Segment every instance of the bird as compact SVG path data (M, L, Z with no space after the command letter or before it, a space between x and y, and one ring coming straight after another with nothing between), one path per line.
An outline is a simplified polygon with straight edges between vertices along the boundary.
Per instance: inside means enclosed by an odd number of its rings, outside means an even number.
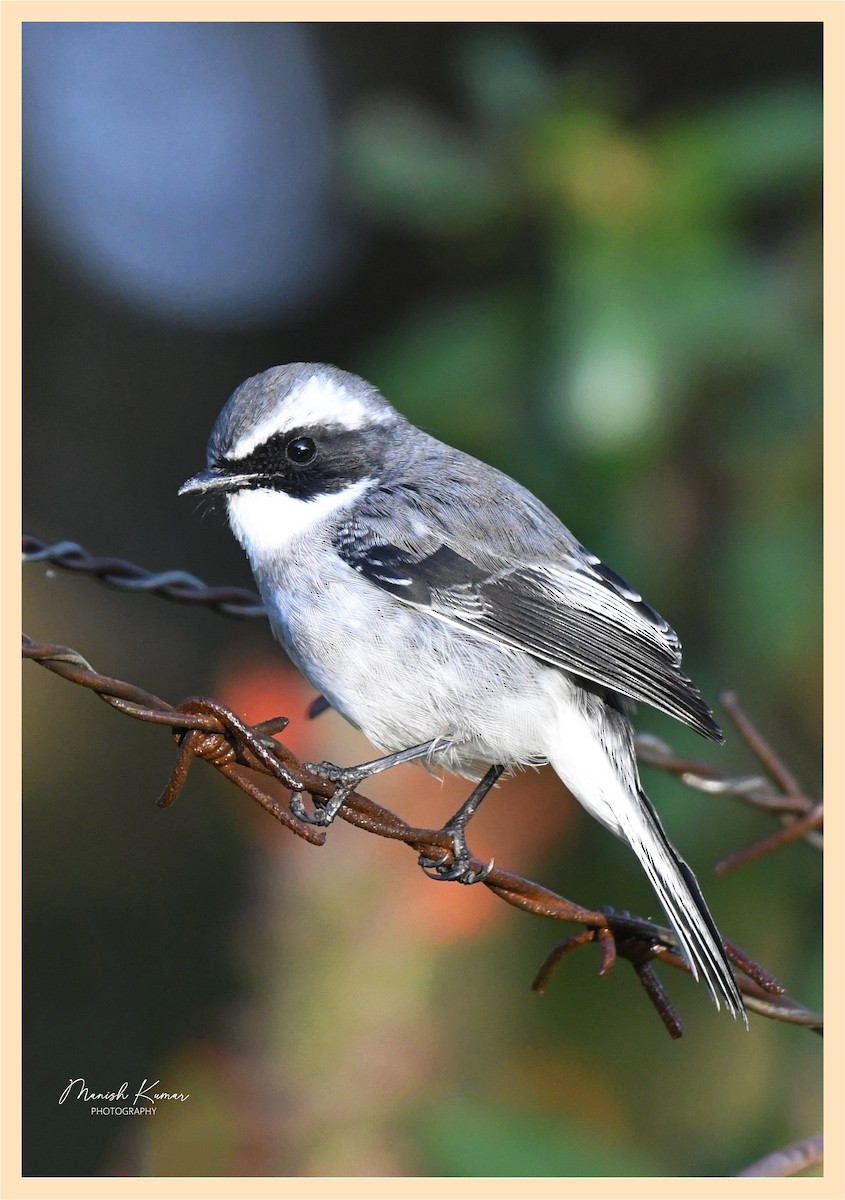
M207 468L184 483L178 494L225 500L230 529L246 553L274 633L291 660L328 703L365 734L382 756L354 767L314 766L338 786L310 815L296 793L290 807L301 819L328 826L352 791L366 779L401 762L419 761L478 781L468 799L445 826L455 852L438 861L421 856L420 865L434 878L478 882L487 872L473 870L465 828L484 797L505 771L548 763L583 808L633 849L667 917L694 978L703 980L714 1003L748 1024L745 1007L716 926L692 870L672 845L639 779L631 719L637 701L653 706L718 743L724 740L709 706L681 668L681 644L673 628L623 578L587 549L534 494L503 472L434 438L401 415L373 384L333 365L300 362L270 368L242 382L222 408L207 445Z

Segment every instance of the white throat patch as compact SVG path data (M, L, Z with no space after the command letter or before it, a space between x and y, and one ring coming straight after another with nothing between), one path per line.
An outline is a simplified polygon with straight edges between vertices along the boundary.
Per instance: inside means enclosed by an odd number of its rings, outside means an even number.
M289 430L326 426L335 426L352 432L370 425L387 423L392 417L378 405L369 405L346 388L327 377L314 374L297 387L280 406L234 444L229 454L235 461L245 457L275 434Z
M304 535L338 510L352 503L371 486L373 480L367 479L350 485L335 493L326 493L309 500L297 499L280 490L262 488L241 491L227 496L229 523L234 534L254 565L271 555L284 553L296 539Z

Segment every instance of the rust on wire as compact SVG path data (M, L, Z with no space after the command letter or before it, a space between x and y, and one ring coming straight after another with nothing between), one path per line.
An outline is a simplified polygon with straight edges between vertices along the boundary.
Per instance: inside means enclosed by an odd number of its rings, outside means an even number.
M817 849L822 850L823 802L811 799L740 706L734 693L724 693L721 698L722 704L746 745L755 755L766 774L731 776L705 763L677 757L665 743L649 735L637 735L635 739L639 764L657 767L674 774L687 786L707 794L735 797L752 806L769 811L781 821L782 827L779 831L721 860L715 867L717 874L723 874L764 856L802 838Z
M22 654L73 683L93 690L114 708L137 719L170 727L179 747L173 772L158 801L163 808L173 804L184 787L192 760L203 758L292 832L314 845L324 844L326 830L300 821L254 779L255 775L273 778L291 793L308 793L317 804L333 796L336 784L313 772L275 737L289 724L283 716L250 727L220 701L194 696L175 707L136 686L99 674L78 652L66 646L36 643L24 635ZM654 960L688 972L671 931L630 914L586 909L523 877L495 866L483 881L488 890L511 905L540 916L584 925L584 931L564 939L552 950L534 980L534 990L542 992L567 954L596 942L600 951L600 974L609 974L618 956L629 960L671 1036L681 1036L681 1022L652 967ZM723 872L758 858L802 837L821 849L822 803L812 800L740 706L734 693L726 693L721 700L738 732L759 763L763 774L732 776L705 763L678 757L667 744L645 734L636 737L638 762L675 774L685 785L707 794L730 796L771 812L783 823L778 832L722 861L716 869ZM48 543L24 534L22 545L24 561L45 563L86 574L116 589L147 591L165 599L209 607L228 617L266 616L259 598L246 588L209 586L184 571L151 572L121 558L93 557L75 542ZM822 1017L787 997L778 981L733 944L725 942L728 958L741 973L737 981L750 1012L822 1031ZM411 827L392 812L354 792L342 807L338 816L364 831L407 843L417 853L450 861L453 845L445 832ZM316 716L329 706L321 696L310 706L309 715ZM487 865L473 858L473 869L480 871Z
M799 783L740 706L734 692L725 692L720 699L742 739L757 759L766 774L732 776L705 763L677 757L665 743L649 735L636 735L638 762L676 774L686 786L707 794L730 796L778 816L782 830L722 859L716 866L717 873L724 874L775 851L801 837L819 850L822 846L823 804L808 797ZM87 574L112 587L135 591L143 590L166 599L208 607L224 615L243 618L267 616L258 596L247 589L236 587L209 587L194 576L179 570L154 573L119 557L94 557L78 544L67 540L49 544L30 535L22 535L22 550L24 562L40 562ZM330 707L323 697L317 697L310 707L309 716L316 716ZM115 697L110 701L120 708Z
M732 853L718 862L714 869L717 874L723 875L762 857L805 836L809 833L820 829L823 824L824 814L823 806L820 802L802 816L797 818L786 824L778 831L742 850Z
M288 829L313 844L323 844L327 831L301 822L251 777L255 774L272 777L291 793L307 792L316 803L332 797L336 784L311 770L274 736L288 725L283 716L250 727L218 700L193 696L175 707L143 689L98 673L80 653L66 646L37 643L23 634L22 655L75 684L89 688L115 708L137 719L170 727L179 744L176 765L158 803L165 808L173 804L184 786L192 759L203 758ZM542 992L557 965L573 950L595 942L600 946L600 974L608 974L618 957L630 960L646 993L672 1037L681 1036L681 1022L653 968L653 959L688 972L672 931L630 914L589 910L524 877L494 866L482 884L505 902L538 916L585 925L585 931L562 942L548 958L533 985ZM740 972L737 981L749 1010L765 1016L822 1031L822 1017L787 997L778 981L735 946L724 943L729 959ZM370 833L400 841L429 858L452 855L451 841L445 831L412 827L393 812L354 792L339 811L340 818ZM480 871L486 864L474 858L473 868Z

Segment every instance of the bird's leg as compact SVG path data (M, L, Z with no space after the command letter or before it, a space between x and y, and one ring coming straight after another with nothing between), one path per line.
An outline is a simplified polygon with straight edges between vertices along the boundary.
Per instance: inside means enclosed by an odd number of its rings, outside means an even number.
M346 800L364 780L392 767L427 757L441 744L442 739L437 739L354 767L338 767L326 761L318 764L304 763L306 769L311 773L328 780L338 785L332 797L326 800L318 800L316 811L309 815L303 804L302 791L293 792L290 802L290 810L298 819L307 823L322 826L331 825Z
M440 881L457 881L467 884L476 883L486 878L493 866L493 860L480 873L470 870L471 858L466 838L466 826L484 798L504 771L504 765L492 765L462 806L440 831L451 835L453 846L453 862L446 867L443 859L435 860L421 855L418 862L427 876Z

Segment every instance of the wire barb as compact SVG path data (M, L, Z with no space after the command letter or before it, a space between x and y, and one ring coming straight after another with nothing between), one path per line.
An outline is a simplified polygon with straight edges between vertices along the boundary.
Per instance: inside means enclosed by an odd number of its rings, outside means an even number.
M808 798L795 777L740 706L735 693L726 691L720 698L735 727L766 773L762 775L730 776L707 764L676 757L665 743L649 735L636 736L638 761L676 774L686 786L708 794L732 796L776 814L789 832L773 835L723 859L715 868L720 875L753 861L801 837L820 850L822 846L823 809L821 803ZM224 615L242 618L267 616L259 597L249 590L236 587L210 587L188 572L174 570L155 573L121 558L92 556L76 542L65 540L51 544L29 535L22 535L23 561L32 563L47 562L64 569L85 573L109 586L131 591L145 591L176 602L207 606ZM314 718L331 706L320 695L309 706L308 716Z
M721 875L760 858L802 837L817 849L822 850L823 803L811 799L741 707L734 692L725 692L721 697L722 703L742 739L755 756L766 774L734 776L722 772L708 764L675 756L668 744L652 736L639 734L635 738L638 762L642 765L650 765L675 774L687 786L707 794L735 797L752 806L766 810L778 817L782 826L781 830L721 860L713 869Z
M66 646L37 643L23 634L22 655L76 684L92 689L111 706L131 717L171 727L179 748L173 771L157 803L163 808L172 805L184 788L192 760L202 757L293 832L312 844L323 845L327 831L303 821L256 783L250 772L270 776L294 795L308 793L317 804L330 800L338 786L322 775L317 776L274 736L289 724L283 716L250 727L224 705L207 697L193 697L174 708L162 699L131 684L98 674L82 655ZM681 1037L681 1022L652 967L654 959L688 972L671 931L629 914L585 909L534 882L473 858L469 868L479 873L486 887L505 902L534 914L584 925L586 930L563 940L551 951L534 980L534 990L542 993L564 957L582 946L597 943L601 950L600 975L609 974L618 957L628 958L672 1037ZM741 708L735 694L728 692L721 699L734 725L766 775L730 776L707 764L675 756L669 745L649 735L636 736L638 761L675 774L687 786L707 794L732 796L778 815L783 829L722 861L716 868L722 874L803 837L821 849L822 803L809 799L799 783ZM184 571L151 572L121 558L95 558L74 541L49 544L25 534L22 541L23 559L84 573L111 587L147 592L172 601L207 606L224 615L243 618L267 616L258 596L245 588L211 587ZM368 832L408 843L418 855L451 864L454 846L443 831L413 828L392 812L353 792L339 809L340 818ZM749 1011L822 1031L822 1017L791 1000L777 980L735 946L725 942L726 955L742 974L737 980ZM313 718L331 706L319 695L309 707L308 716Z
M300 821L252 778L251 772L269 776L290 792L308 792L315 801L331 799L337 785L323 775L315 775L275 736L288 725L283 716L250 726L222 703L206 697L192 697L175 707L143 689L98 673L82 655L67 646L38 643L23 634L22 655L67 680L95 691L106 702L133 718L170 727L179 745L175 766L158 802L164 808L173 804L184 787L193 758L203 758L294 833L316 846L324 843L326 831ZM585 931L565 940L550 954L534 982L535 991L543 991L557 966L571 950L596 942L601 949L600 974L608 975L618 956L629 960L672 1037L681 1035L681 1022L651 965L654 958L683 971L689 969L670 930L629 914L590 910L576 904L537 883L493 865L482 884L507 903L539 916L584 925ZM449 861L454 848L447 832L410 826L396 814L355 792L346 798L338 817L368 832L407 843L417 855ZM784 995L784 986L730 943L724 943L730 961L743 973L736 979L749 1009L765 1016L821 1030L822 1018ZM487 865L474 857L470 868L480 872Z

